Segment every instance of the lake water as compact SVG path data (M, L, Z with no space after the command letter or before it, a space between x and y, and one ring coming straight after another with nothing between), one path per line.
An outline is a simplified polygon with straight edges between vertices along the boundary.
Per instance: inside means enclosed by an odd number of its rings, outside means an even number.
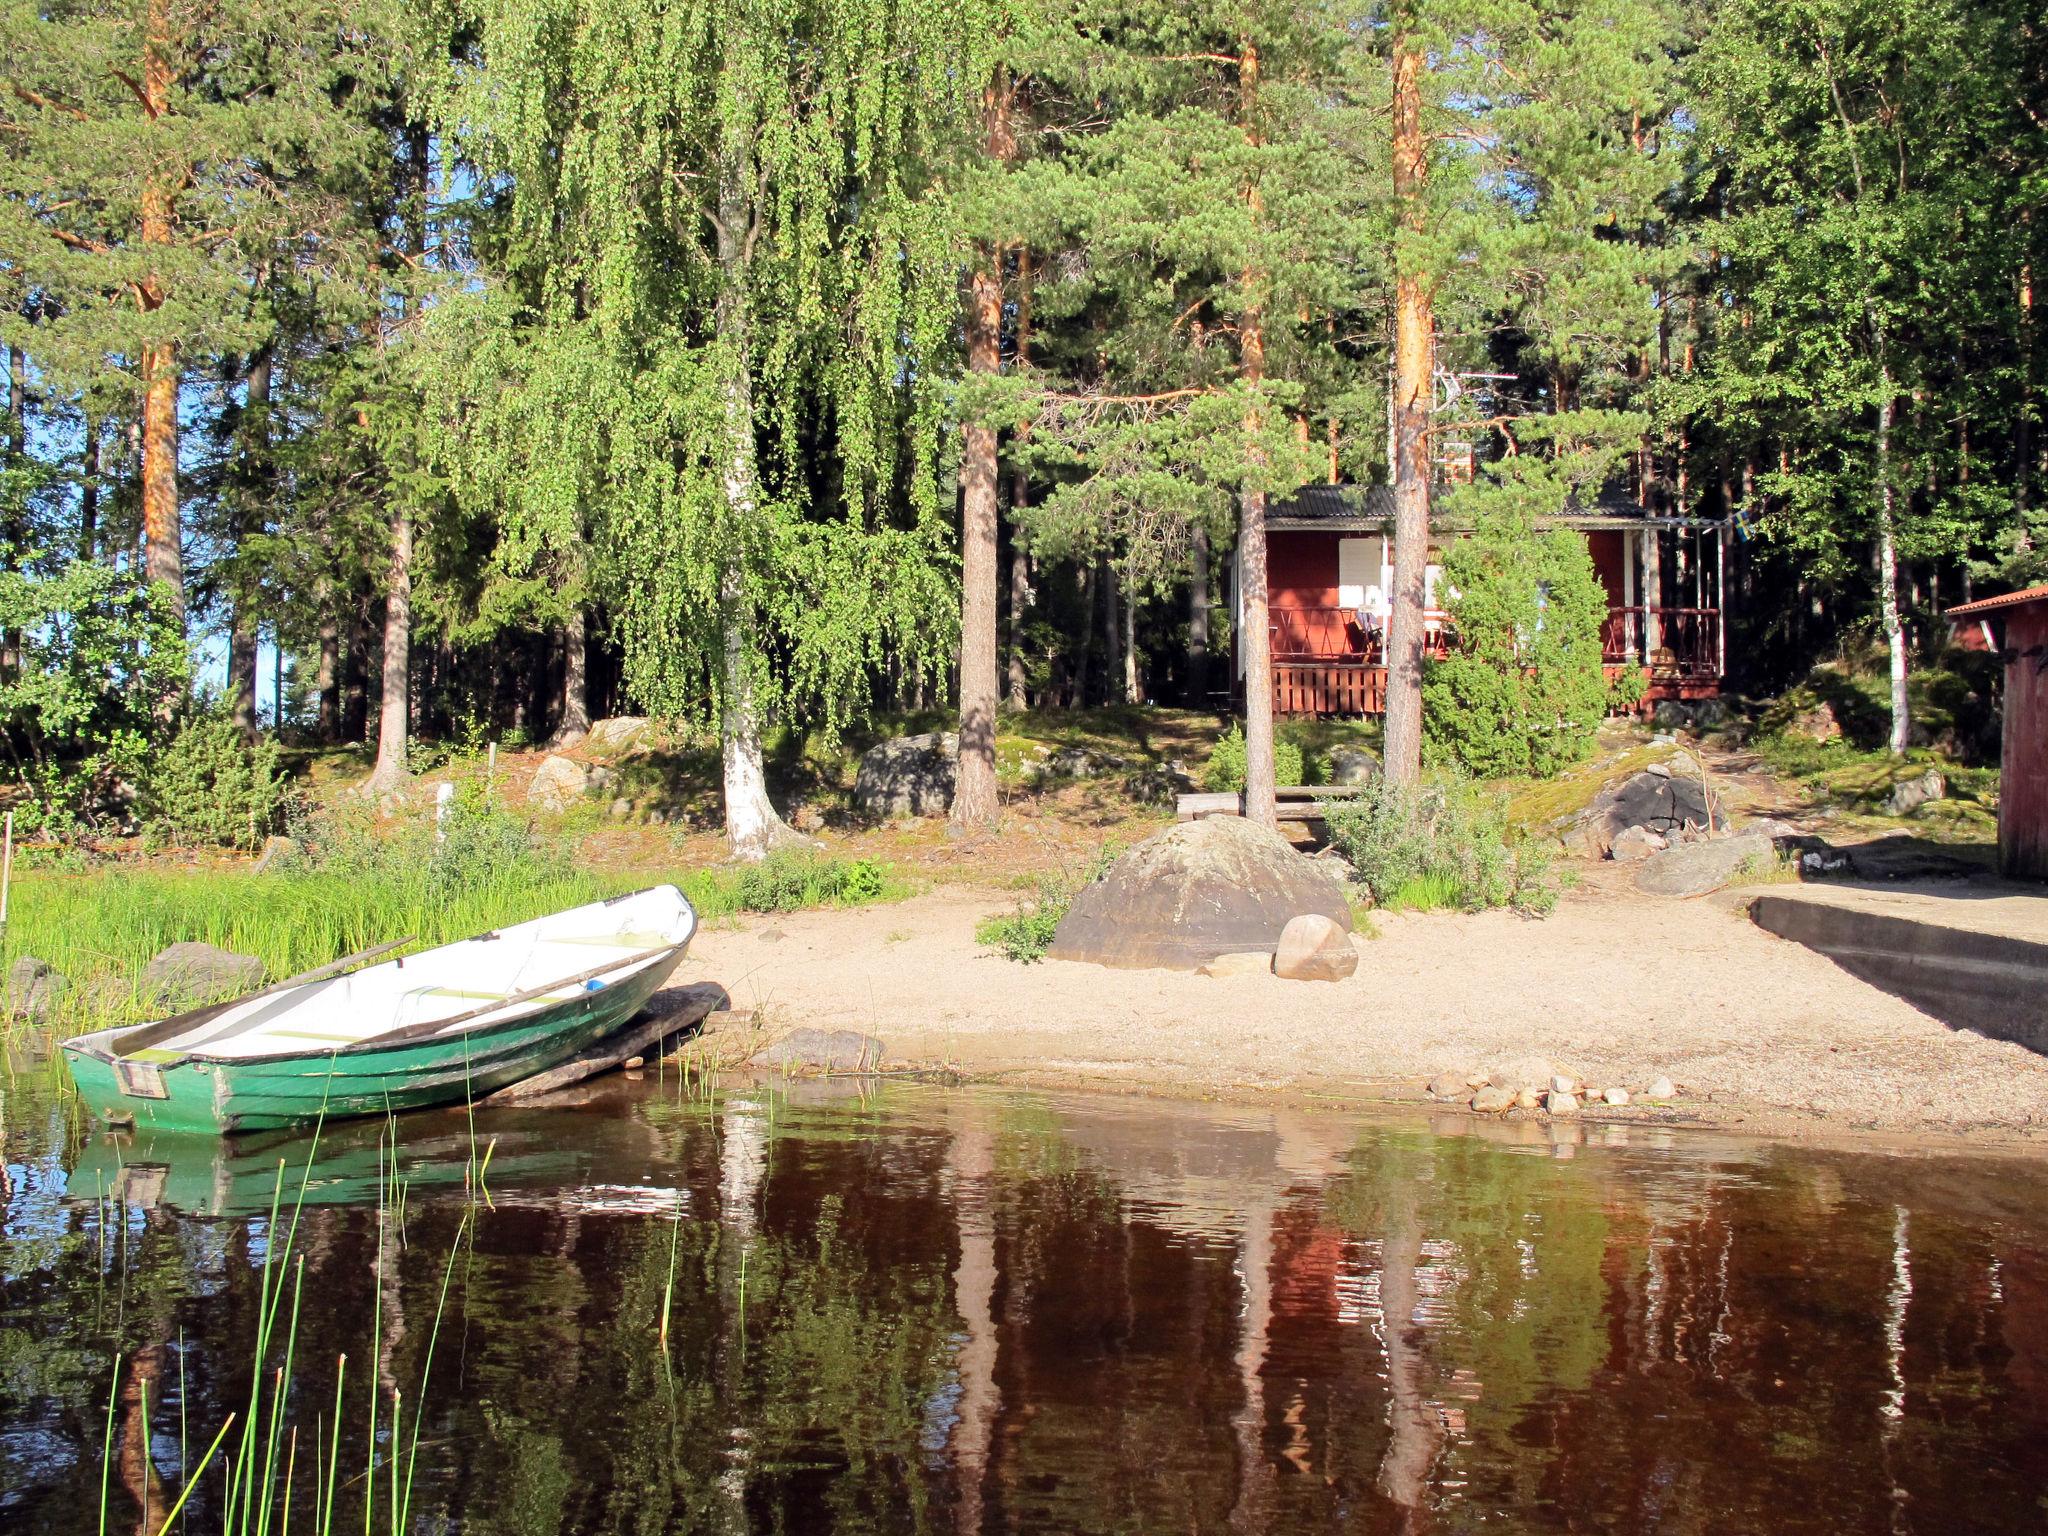
M307 1139L197 1147L85 1134L33 1077L7 1086L5 1235L0 1240L0 1528L12 1536L98 1531L104 1473L108 1530L153 1530L229 1412L246 1413L267 1256L289 1252L257 1419L275 1436L274 1492L291 1482L293 1530L376 1531L550 1533L1037 1531L2021 1532L2048 1529L2048 1180L2033 1164L1822 1152L1650 1129L1522 1127L909 1086L728 1088L707 1101L651 1074L546 1110L446 1113L327 1129L292 1228ZM184 1512L187 1531L220 1531L232 1433ZM279 1415L269 1386L289 1344L294 1372ZM281 1159L287 1168L282 1215L269 1216Z

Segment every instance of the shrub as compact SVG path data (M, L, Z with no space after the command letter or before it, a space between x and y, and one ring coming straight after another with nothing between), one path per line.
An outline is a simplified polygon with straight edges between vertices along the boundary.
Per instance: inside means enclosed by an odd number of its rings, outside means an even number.
M1426 737L1435 760L1452 762L1480 777L1552 776L1586 757L1609 701L1600 640L1608 603L1583 537L1566 529L1537 533L1526 503L1500 487L1490 487L1473 535L1451 544L1442 562L1453 626L1449 654L1428 664L1423 685Z
M816 854L784 852L735 871L728 891L718 893L730 910L772 913L829 905L850 906L876 901L885 893L887 882L883 866L871 859L838 859Z
M1512 840L1502 798L1483 795L1467 781L1452 778L1412 787L1376 779L1359 796L1329 810L1330 837L1379 905L1420 909L1447 908L1470 911L1503 906L1537 915L1549 911L1557 899L1548 856L1532 844Z
M146 770L141 787L146 834L153 843L254 848L275 829L285 793L274 739L246 740L240 727L223 711L208 709L192 714Z
M1246 780L1246 742L1242 727L1234 724L1231 731L1217 742L1204 769L1203 784L1213 792L1243 791ZM1305 751L1301 743L1284 732L1276 733L1274 746L1275 782L1280 785L1301 785L1318 781L1310 776L1318 766Z

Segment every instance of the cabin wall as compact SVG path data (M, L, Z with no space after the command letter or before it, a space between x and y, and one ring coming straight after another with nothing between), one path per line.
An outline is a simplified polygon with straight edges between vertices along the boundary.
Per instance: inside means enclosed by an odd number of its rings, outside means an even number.
M1624 533L1619 530L1592 530L1585 534L1594 567L1607 596L1607 603L1610 608L1630 607L1630 583L1627 576L1627 563L1630 555Z
M1999 818L2000 869L2014 878L2048 879L2048 602L2035 602L2013 609L2005 624L2006 663Z
M1335 607L1338 602L1338 545L1341 534L1312 531L1283 530L1268 533L1268 600L1270 608L1292 610Z

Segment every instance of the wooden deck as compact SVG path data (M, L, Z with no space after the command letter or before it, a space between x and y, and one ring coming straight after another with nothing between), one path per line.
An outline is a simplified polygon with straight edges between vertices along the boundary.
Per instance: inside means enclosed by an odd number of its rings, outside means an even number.
M1276 788L1277 814L1280 821L1323 821L1332 805L1362 795L1370 785L1330 785L1326 786L1282 786ZM1244 812L1242 791L1182 793L1177 799L1177 821L1193 821L1218 816L1242 816Z

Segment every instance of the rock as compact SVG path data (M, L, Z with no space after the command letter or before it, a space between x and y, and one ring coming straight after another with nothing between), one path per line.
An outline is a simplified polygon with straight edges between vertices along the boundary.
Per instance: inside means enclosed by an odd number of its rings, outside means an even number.
M1663 835L1641 826L1628 826L1616 835L1609 850L1609 858L1619 862L1635 862L1645 859L1669 846Z
M885 1051L882 1040L851 1030L824 1030L807 1027L796 1029L756 1052L748 1061L750 1066L792 1071L871 1072L879 1068Z
M1238 817L1218 817L1175 825L1118 857L1102 878L1076 895L1057 927L1048 952L1051 958L1125 967L1159 967L1190 970L1226 952L1276 949L1289 921L1304 914L1320 914L1348 933L1352 922L1342 883L1324 866L1297 851L1276 832Z
M1610 1087L1605 1090L1601 1097L1605 1104L1612 1107L1625 1107L1630 1101L1630 1096L1627 1090L1621 1087Z
M645 1056L636 1055L627 1059L623 1064L624 1070L635 1070L645 1066Z
M1553 1116L1564 1117L1577 1116L1580 1107L1578 1098L1573 1093L1553 1091L1545 1097L1544 1108Z
M1515 1106L1517 1096L1515 1092L1504 1087L1488 1086L1477 1090L1471 1101L1471 1108L1482 1113L1502 1113Z
M1366 784L1377 778L1381 770L1381 761L1378 755L1364 747L1346 746L1333 749L1328 757L1329 781L1332 785L1345 786Z
M1654 1101L1668 1100L1674 1097L1677 1089L1669 1077L1659 1076L1651 1081L1644 1091L1643 1098Z
M1938 770L1931 768L1918 777L1894 784L1886 803L1888 813L1899 818L1912 815L1925 805L1945 798L1945 779Z
M1092 778L1112 767L1120 766L1120 760L1079 747L1064 747L1053 752L1046 761L1045 768L1048 776L1081 779Z
M1752 833L1743 833L1709 841L1680 845L1655 854L1639 864L1634 884L1644 894L1678 897L1694 897L1720 889L1746 872L1765 872L1776 867L1775 845L1770 837Z
M613 820L624 820L630 818L634 810L633 802L629 799L624 797L618 797L611 802L608 813Z
M250 990L262 983L264 964L256 957L239 954L203 942L173 943L153 958L142 971L141 993L155 1004L179 1011Z
M1842 728L1831 706L1823 701L1793 717L1784 727L1785 733L1817 742L1824 742L1840 739Z
M811 834L821 831L825 825L825 816L817 806L806 803L793 807L789 817L790 824L798 831Z
M586 756L598 761L622 759L645 754L651 750L656 732L655 723L644 717L623 716L599 720L591 726L581 742L582 749Z
M1490 1082L1500 1086L1519 1087L1526 1084L1543 1084L1552 1077L1555 1069L1549 1059L1538 1056L1531 1056L1508 1061L1490 1074Z
M1711 728L1726 724L1732 719L1732 714L1726 702L1719 698L1708 698L1693 702L1691 709L1694 728Z
M1524 1087L1515 1094L1516 1106L1523 1109L1532 1110L1539 1108L1543 1102L1543 1096L1534 1087Z
M46 962L34 956L23 956L13 963L6 975L3 1016L20 1018L39 1023L49 1018L69 985L69 981Z
M1569 849L1594 857L1608 856L1621 832L1635 826L1671 840L1689 826L1717 830L1727 827L1726 815L1717 802L1710 816L1706 793L1697 775L1679 776L1667 764L1657 764L1603 790L1571 824L1564 837Z
M1270 974L1273 970L1273 955L1263 950L1229 952L1218 956L1198 968L1197 974L1210 977L1229 977L1258 974Z
M558 813L566 810L585 793L589 786L590 772L583 764L558 755L549 755L538 767L528 789L529 803L541 810Z
M1689 705L1679 700L1659 700L1652 710L1652 718L1655 725L1671 729L1690 729L1697 723L1695 714Z
M943 816L949 811L957 777L959 749L957 732L930 732L885 740L868 749L860 759L854 791L855 803L864 814L877 818L897 816Z
M1120 786L1125 795L1136 802L1148 804L1168 804L1195 787L1192 778L1176 764L1158 766L1146 765L1127 773Z
M1427 1089L1433 1098L1450 1099L1463 1097L1466 1087L1463 1078L1457 1074L1445 1072L1437 1074L1428 1082Z
M786 938L786 934L781 930L774 928L764 930L757 935L758 942L771 944L781 942Z
M297 858L301 851L298 844L292 838L273 835L265 839L252 866L252 872L259 874L268 872Z
M1577 1080L1571 1076L1559 1074L1551 1078L1549 1091L1555 1094L1570 1094L1574 1092L1577 1086Z
M1359 956L1349 941L1348 925L1341 927L1329 916L1310 912L1289 920L1282 930L1273 961L1273 973L1284 979L1302 981L1339 981L1355 973Z

